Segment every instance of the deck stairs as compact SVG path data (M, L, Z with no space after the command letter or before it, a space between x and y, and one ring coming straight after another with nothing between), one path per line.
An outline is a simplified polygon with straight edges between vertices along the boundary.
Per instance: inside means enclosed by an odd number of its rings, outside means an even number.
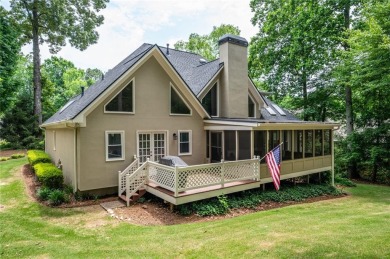
M118 197L126 202L127 206L131 203L136 201L146 193L144 186L147 180L146 175L147 163L140 165L138 160L135 156L135 160L124 170L118 172L119 183L118 188Z

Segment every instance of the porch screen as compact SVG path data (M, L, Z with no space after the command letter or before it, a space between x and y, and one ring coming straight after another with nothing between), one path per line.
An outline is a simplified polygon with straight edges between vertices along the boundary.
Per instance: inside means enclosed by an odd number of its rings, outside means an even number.
M236 160L236 132L234 131L224 131L224 148L225 146L224 153L224 159L228 161L232 161Z
M313 157L313 130L305 130L305 137L304 135L305 143L305 158L309 157Z
M331 142L332 144L331 130L324 130L324 155L331 155Z
M303 158L303 131L301 130L295 130L294 133L294 159L298 159Z
M267 148L266 145L267 141L266 136L267 138L267 132L265 131L254 131L254 155L257 156L264 157L267 152ZM264 158L261 162L261 163L265 163L265 159Z
M315 156L322 156L322 149L323 143L322 130L315 130Z
M278 130L270 130L269 133L269 149L268 149L269 151L276 147L277 146L281 143L280 138L280 131Z
M238 159L241 160L247 159L251 159L251 132L249 131L238 131L239 149Z
M133 81L132 81L120 92L107 104L106 103L105 110L107 112L132 112L134 111L133 96Z
M291 160L292 158L292 131L290 130L284 130L283 132L282 130L283 137L282 154L282 160Z

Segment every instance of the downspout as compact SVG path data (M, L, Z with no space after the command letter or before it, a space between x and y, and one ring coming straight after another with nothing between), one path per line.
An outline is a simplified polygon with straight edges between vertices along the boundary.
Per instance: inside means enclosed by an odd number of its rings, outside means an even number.
M77 171L77 125L74 129L74 190L73 188L74 193L77 192L78 188L78 184Z

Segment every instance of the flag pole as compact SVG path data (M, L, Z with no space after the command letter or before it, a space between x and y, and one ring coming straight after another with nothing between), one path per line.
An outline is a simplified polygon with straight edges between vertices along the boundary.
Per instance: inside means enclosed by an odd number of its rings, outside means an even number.
M267 155L269 153L276 149L278 147L282 145L283 144L285 143L283 142L281 142L281 143L272 149L271 151L267 152L268 153L259 160L260 161L262 161Z

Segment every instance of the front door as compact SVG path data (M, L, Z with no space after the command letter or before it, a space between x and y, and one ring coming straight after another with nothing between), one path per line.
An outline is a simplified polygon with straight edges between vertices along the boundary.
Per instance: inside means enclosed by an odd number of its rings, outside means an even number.
M211 161L212 163L221 162L222 156L222 132L210 132L211 136L210 135L211 145Z
M148 157L151 161L155 161L157 162L161 159L160 158L166 155L166 133L164 132L146 132L144 133L138 133L138 156L140 160L141 164L142 163L146 162Z

